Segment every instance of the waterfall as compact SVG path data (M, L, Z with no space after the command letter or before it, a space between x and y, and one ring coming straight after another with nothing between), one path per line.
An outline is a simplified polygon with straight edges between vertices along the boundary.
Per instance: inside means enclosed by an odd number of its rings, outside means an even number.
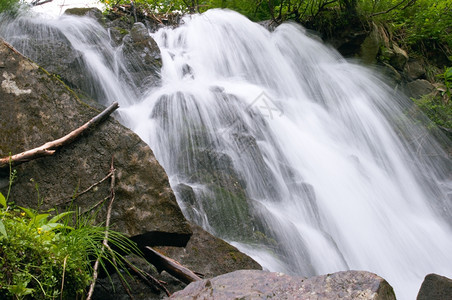
M37 54L25 44L30 37L46 39L55 34L64 36L81 55L87 77L95 84L89 87L100 102L120 101L121 120L149 144L167 173L180 205L188 218L252 256L268 270L310 276L350 269L371 271L385 278L394 288L399 299L414 299L425 275L432 272L452 278L452 162L420 120L410 117L414 108L408 99L391 89L377 72L348 61L295 24L282 24L272 32L234 12L222 10L210 10L203 14L185 17L180 27L163 29L151 34L160 48L163 64L160 83L141 91L127 78L127 69L121 55L121 47L112 47L107 32L91 19L65 16L57 20L23 17L2 24L0 35L31 57Z

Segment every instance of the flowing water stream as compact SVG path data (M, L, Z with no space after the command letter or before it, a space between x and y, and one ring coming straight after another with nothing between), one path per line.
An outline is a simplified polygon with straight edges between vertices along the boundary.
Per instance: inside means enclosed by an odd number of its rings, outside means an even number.
M92 87L101 102L120 101L122 122L141 136L151 147L166 171L186 216L209 231L227 240L253 257L267 269L308 276L350 269L371 271L385 278L394 288L399 299L414 299L425 275L433 272L452 278L452 203L451 161L419 121L410 118L410 101L389 88L376 72L348 61L294 24L283 24L272 32L234 12L213 9L201 15L188 16L178 28L164 28L151 35L159 45L162 58L161 83L142 92L123 77L128 75L119 48L112 47L107 32L92 19L64 16L57 20L25 17L1 23L0 35L30 57L37 60L40 54L26 43L29 38L48 39L63 35L82 55L84 70L94 83Z

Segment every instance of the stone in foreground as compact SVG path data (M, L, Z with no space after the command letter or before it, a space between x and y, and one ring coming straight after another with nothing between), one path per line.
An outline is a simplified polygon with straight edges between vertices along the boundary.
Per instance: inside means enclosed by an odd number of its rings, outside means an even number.
M242 270L189 284L185 289L172 295L169 299L290 299L314 299L318 300L327 299L355 299L392 300L396 299L392 288L384 279L372 273L363 271L347 271L308 278L287 275L280 273L269 272L254 270Z
M452 279L442 276L435 274L428 274L425 278L422 284L419 292L417 296L417 300L439 300L452 299Z

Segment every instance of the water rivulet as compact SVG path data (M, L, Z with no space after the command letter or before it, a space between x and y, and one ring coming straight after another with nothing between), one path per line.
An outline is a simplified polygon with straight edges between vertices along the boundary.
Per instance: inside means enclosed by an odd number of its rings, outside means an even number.
M452 277L452 269L451 208L451 161L419 121L410 119L410 102L392 90L373 71L347 61L296 25L283 24L271 32L236 13L228 11L212 10L200 15L186 17L179 28L166 28L152 34L160 48L163 64L160 84L149 88L135 87L127 78L127 68L120 55L122 47L112 48L107 32L92 20L66 16L56 20L22 17L1 25L0 34L31 58L38 55L27 40L63 36L80 55L79 60L90 83L91 94L104 103L118 99L121 105L121 119L147 142L166 171L186 216L213 233L229 241L258 260L266 269L309 276L348 269L369 270L387 279L400 299L413 299L425 275L433 272Z

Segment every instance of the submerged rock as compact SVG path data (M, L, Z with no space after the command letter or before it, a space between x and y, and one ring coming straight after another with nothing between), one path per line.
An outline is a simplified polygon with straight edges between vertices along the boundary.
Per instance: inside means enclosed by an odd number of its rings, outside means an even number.
M122 52L125 64L130 76L131 77L124 77L139 88L147 89L151 86L157 85L159 76L157 75L162 65L160 51L156 43L149 34L148 30L143 23L137 22L133 26L129 34L125 35L123 39L123 43Z
M169 299L315 299L320 300L325 299L355 299L392 300L396 299L392 288L384 279L372 273L361 271L348 271L314 277L306 279L301 277L291 276L280 273L250 270L237 271L223 275L214 278L196 282L190 284L183 290L172 295Z

